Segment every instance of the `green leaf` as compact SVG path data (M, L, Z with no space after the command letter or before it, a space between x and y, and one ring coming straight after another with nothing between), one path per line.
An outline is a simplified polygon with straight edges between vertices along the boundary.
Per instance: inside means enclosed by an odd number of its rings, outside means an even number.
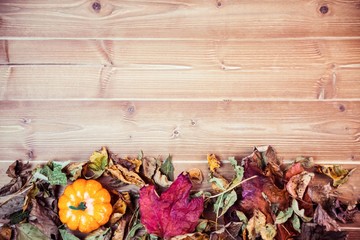
M292 209L294 210L295 214L299 216L304 222L310 222L312 219L312 217L309 217L305 216L305 211L306 210L302 209L300 211L297 200L295 199L293 199L292 202Z
M85 176L86 179L96 179L100 177L103 173L108 165L109 162L107 150L104 146L101 151L96 151L91 155L88 164L88 168L94 173L90 176Z
M218 198L214 205L214 210L217 215L217 218L221 217L224 213L225 214L228 209L232 206L233 206L237 199L237 195L234 189L230 192L228 192L223 194L219 197Z
M172 163L172 157L170 154L162 164L160 168L161 173L167 176L170 181L174 181L174 167Z
M139 222L135 224L134 224L128 233L125 240L129 240L129 239L133 238L138 230L144 228L144 226Z
M218 188L224 191L224 189L225 191L227 186L224 185L224 182L225 184L224 179L215 177L214 177L215 176L211 177L210 176L209 183L215 183Z
M52 185L61 185L65 186L67 183L67 179L66 174L62 172L62 170L65 166L69 164L69 161L61 163L62 162L51 161L53 162L49 162L44 166L36 169L35 172L33 176L33 180L40 179L44 180L48 182Z
M111 228L104 229L106 230L99 229L91 233L85 237L85 240L110 240L112 235Z
M240 222L244 223L244 225L248 223L248 220L246 216L242 211L236 210L236 214L240 221Z
M293 213L293 209L292 208L288 208L284 211L280 211L279 213L276 217L275 224L280 224L284 223L291 217Z
M17 231L17 233L16 240L35 240L33 239L40 240L48 240L48 237L43 233L35 226L29 223L24 223L16 225Z
M196 232L202 232L207 228L209 221L206 219L201 219L196 227Z
M292 218L291 217L291 222L293 227L297 232L301 233L301 231L300 226L301 228L300 218L296 215L294 214Z
M235 175L232 181L228 187L226 188L231 188L231 187L236 185L240 183L243 179L244 172L244 168L240 166L238 166L236 159L233 157L231 157L228 159L231 164L232 165L235 172Z
M242 211L236 210L235 212L240 221L240 222L244 223L242 225L242 230L244 230L245 229L248 222L248 218L246 216Z
M60 234L63 240L81 240L75 236L67 231L66 229L59 229Z

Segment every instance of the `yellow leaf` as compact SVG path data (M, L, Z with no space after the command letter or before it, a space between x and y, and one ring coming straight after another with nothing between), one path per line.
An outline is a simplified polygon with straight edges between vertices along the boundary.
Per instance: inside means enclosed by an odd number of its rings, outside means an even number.
M214 173L219 168L221 164L219 159L217 158L215 154L208 154L207 157L208 164L210 169L210 172Z
M356 168L349 170L343 168L342 166L338 165L317 165L316 168L317 171L326 175L333 179L333 186L336 187L337 187L346 182L351 174L356 170Z

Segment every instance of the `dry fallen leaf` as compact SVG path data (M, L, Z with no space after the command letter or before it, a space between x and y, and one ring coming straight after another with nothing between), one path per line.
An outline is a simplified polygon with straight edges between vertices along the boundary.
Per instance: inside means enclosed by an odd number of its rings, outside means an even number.
M127 208L127 206L125 202L122 198L119 198L113 206L113 212L110 219L110 223L113 224L120 220L125 213Z
M333 179L333 186L336 187L337 187L346 182L351 174L356 170L356 168L349 170L343 168L342 166L338 165L317 165L316 168L317 171L326 175Z
M217 172L215 171L221 166L221 162L220 161L216 156L215 154L208 154L207 157L208 165L211 173Z
M196 168L192 168L192 169L187 170L187 172L189 175L191 181L195 184L201 184L203 181L203 175L200 169Z
M136 173L132 171L130 171L126 168L120 165L120 164L116 164L106 168L107 171L114 177L125 183L130 184L134 184L141 187L145 185L145 183L140 176Z
M199 218L203 210L204 199L200 197L190 199L190 192L192 185L188 175L180 174L171 186L159 196L157 194L153 185L144 187L140 190L139 204L140 208L141 222L145 227L149 233L168 239L175 236L185 234L194 231L198 223Z
M302 173L292 176L286 186L287 190L293 198L298 198L302 199L305 193L307 187L310 182L314 176L314 173L306 172L308 171L303 171Z
M10 240L12 235L12 231L11 227L4 225L0 227L0 240Z

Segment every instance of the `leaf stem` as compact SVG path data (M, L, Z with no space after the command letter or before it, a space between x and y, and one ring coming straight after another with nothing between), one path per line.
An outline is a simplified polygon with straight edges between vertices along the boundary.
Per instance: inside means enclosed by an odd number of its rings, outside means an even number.
M257 177L257 175L255 175L242 181L237 184L236 184L222 192L218 194L208 197L209 199L214 198L215 198L224 194L227 192L231 191L232 190L245 182L246 182L253 179Z

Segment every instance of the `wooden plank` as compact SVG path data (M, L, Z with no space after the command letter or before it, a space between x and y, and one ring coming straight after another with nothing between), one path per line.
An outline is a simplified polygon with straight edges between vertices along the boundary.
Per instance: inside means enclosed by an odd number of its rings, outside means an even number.
M137 68L194 69L221 69L228 70L271 69L302 68L327 66L329 69L359 67L360 61L360 40L275 40L269 41L262 39L247 40L242 38L237 40L117 40L0 40L0 64L72 64L106 65Z
M211 101L132 101L0 101L0 147L1 153L0 160L30 159L35 160L53 159L64 160L70 159L79 160L86 159L91 151L107 144L114 152L131 154L136 155L141 149L148 155L154 156L172 153L176 159L191 160L202 160L210 150L224 157L251 152L250 146L265 145L270 144L276 146L280 156L286 159L292 159L300 155L314 156L316 161L344 161L357 162L360 158L360 101L306 101L280 101L225 101L221 102Z
M25 0L3 0L0 4L0 36L5 38L14 37L77 38L155 38L221 39L242 38L254 38L333 37L348 37L359 36L360 29L359 12L359 2L355 0L340 1L334 0L323 2L309 0L305 1L281 1L273 0L263 1L257 0L235 1L217 0L219 1L197 0L119 1L112 0L106 1L99 1L94 5L93 1L54 0L50 2L38 0L29 2Z
M121 99L193 99L232 100L247 99L290 100L298 99L302 100L329 99L360 99L360 66L351 68L330 69L326 66L313 67L296 69L289 68L283 69L238 69L230 70L216 69L212 70L194 69L164 69L153 66L140 66L133 68L129 68L85 65L13 65L9 66L0 66L0 99L13 100L25 99L29 100L36 99L106 99L110 98Z

